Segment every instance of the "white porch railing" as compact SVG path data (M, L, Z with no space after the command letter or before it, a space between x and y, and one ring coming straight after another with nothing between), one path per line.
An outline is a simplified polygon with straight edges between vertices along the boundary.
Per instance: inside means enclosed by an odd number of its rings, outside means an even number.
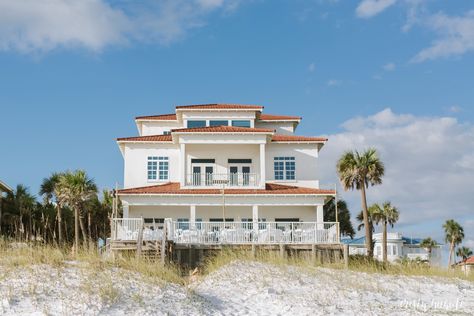
M172 222L172 227L171 236L175 243L180 244L287 244L334 244L340 242L338 234L338 223L333 222L329 223L303 222L261 222L254 226L252 222L196 222L194 227L190 227L188 222Z
M340 243L338 223L334 222L326 222L322 223L312 222L260 222L256 225L252 222L196 222L194 225L189 222L178 222L167 219L164 224L167 234L166 238L173 241L178 244L203 244L207 245L218 244L222 245L241 244L333 244ZM164 230L155 226L145 225L142 218L119 218L113 219L112 228L112 241L138 241L140 233L144 234L142 240L162 240Z
M224 174L220 173L193 173L186 175L186 185L189 186L203 187L201 186L210 187L218 187L220 188L224 186L226 187L254 187L259 186L259 175L255 173L228 173Z

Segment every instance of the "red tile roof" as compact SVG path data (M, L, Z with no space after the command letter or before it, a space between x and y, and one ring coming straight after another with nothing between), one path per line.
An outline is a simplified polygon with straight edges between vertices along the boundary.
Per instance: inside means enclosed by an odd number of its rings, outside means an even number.
M240 109L259 110L263 109L263 106L255 105L230 104L201 104L197 105L186 105L176 106L176 109Z
M265 114L261 114L259 118L260 120L269 121L274 121L272 120L279 121L283 121L288 120L292 121L297 120L301 120L302 118L298 116L277 115Z
M474 264L474 256L472 256L468 258L462 263L467 264Z
M177 120L176 114L163 114L161 115L142 116L139 116L134 119L139 120Z
M173 129L172 132L191 133L272 133L275 131L271 129L255 128L237 127L231 126L213 126L209 127L201 127L191 128Z
M272 136L272 142L325 142L329 139L326 138L320 137L296 136L298 135L286 135L276 134Z
M172 136L170 135L151 135L149 136L141 136L133 137L117 138L117 141L141 141L145 142L149 141L164 142L171 142L172 140Z
M326 190L291 186L269 183L267 183L265 189L225 189L224 193L229 195L240 194L245 194L249 195L258 194L275 195L273 194L284 195L286 194L291 195L335 195L335 190ZM202 189L181 189L179 183L171 182L162 185L158 185L125 189L119 190L118 193L123 195L130 194L171 194L169 195L178 194L202 194L217 195L222 194L222 190L210 188Z

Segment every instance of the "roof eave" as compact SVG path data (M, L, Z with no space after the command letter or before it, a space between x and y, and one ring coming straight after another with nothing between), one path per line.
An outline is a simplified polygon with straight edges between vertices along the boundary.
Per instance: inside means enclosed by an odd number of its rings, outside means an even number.
M186 111L205 112L210 112L208 111L217 112L226 112L230 111L245 112L253 112L257 111L262 112L264 108L247 108L243 109L235 108L208 108L176 108L176 112L181 111L179 112Z
M0 187L1 191L5 192L9 192L12 193L13 191L13 189L5 183L4 182L0 180Z

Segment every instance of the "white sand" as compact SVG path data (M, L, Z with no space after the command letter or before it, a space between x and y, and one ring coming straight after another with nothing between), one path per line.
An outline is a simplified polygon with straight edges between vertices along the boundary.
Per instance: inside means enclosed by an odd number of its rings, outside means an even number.
M284 267L252 262L235 262L195 282L188 287L165 283L161 284L151 284L135 273L117 269L98 271L81 267L74 262L63 268L55 268L48 266L37 266L29 268L18 268L11 271L0 270L0 314L5 315L230 315L358 315L362 314L381 315L472 315L474 310L474 282L437 278L391 276L351 272L318 268L310 271L292 267Z

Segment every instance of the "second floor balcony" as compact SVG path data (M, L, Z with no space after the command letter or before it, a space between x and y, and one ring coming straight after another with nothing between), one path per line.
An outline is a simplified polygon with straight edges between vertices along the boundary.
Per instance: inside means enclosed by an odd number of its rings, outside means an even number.
M254 188L259 186L260 184L259 174L247 172L240 172L218 173L202 173L196 172L194 173L186 174L185 185L193 187L201 187L224 188L230 188L245 187Z

